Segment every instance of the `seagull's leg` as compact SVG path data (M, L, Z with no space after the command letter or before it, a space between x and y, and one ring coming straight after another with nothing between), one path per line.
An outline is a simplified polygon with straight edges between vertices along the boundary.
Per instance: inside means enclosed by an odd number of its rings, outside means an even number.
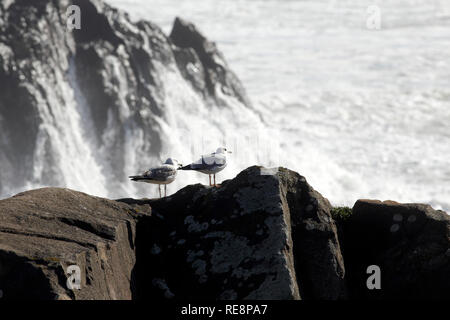
M211 175L209 173L209 186L211 186Z
M160 199L161 197L161 191L160 184L158 184L159 194Z
M166 193L166 189L167 185L164 185L164 190L165 198L167 194Z
M216 186L216 177L214 173L214 186Z

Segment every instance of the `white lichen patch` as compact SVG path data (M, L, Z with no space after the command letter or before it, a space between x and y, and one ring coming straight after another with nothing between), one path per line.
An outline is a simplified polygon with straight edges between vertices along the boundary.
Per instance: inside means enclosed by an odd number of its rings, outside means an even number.
M155 213L155 216L160 219L163 220L164 220L164 218L161 214L157 213Z
M306 230L310 231L314 230L325 231L326 227L327 226L322 223L317 222L311 219L305 219L304 222Z
M252 249L248 246L248 242L247 238L237 236L230 232L223 232L223 236L221 240L215 241L213 249L211 253L211 271L214 273L225 273L237 268L242 261L247 257L253 254Z
M206 274L204 274L200 276L198 281L199 281L200 284L205 283L207 282L208 278Z
M204 196L208 193L208 189L203 189L205 190L201 190L195 193L192 199L193 202L196 202L200 197Z
M263 211L269 214L277 214L282 210L281 205L281 197L280 193L279 180L274 178L268 178L260 182L253 185L255 186L242 188L233 196L237 201L241 209L240 212L241 215L250 214L257 211Z
M254 245L250 245L248 239L244 237L238 236L230 232L223 232L219 240L214 242L214 247L211 253L211 272L216 273L226 273L231 271L231 276L242 281L246 281L253 275L259 275L267 273L267 269L277 273L288 273L285 278L289 276L287 264L285 256L283 252L285 250L288 239L288 229L282 215L278 216L269 216L265 221L268 231L268 237L263 241ZM248 269L242 266L244 263L249 265ZM278 267L274 270L273 265Z
M197 260L192 263L192 267L195 271L195 274L199 276L200 276L206 273L206 262L202 260Z
M250 270L239 267L233 270L231 275L236 278L239 279L247 280L252 273Z
M219 300L236 300L238 296L236 292L233 290L226 290L220 295Z
M164 294L165 298L170 299L174 297L175 295L173 294L168 286L164 280L159 278L156 278L152 280L153 287L154 286L158 288L164 292Z
M185 226L186 225L192 223L193 220L194 222L194 217L191 215L190 215L186 217L184 221Z
M161 248L158 245L154 244L151 249L151 254L153 255L157 255L161 252Z
M397 232L400 228L399 224L393 224L390 229L390 232L393 233Z
M187 253L187 257L186 261L189 263L193 262L197 257L200 257L204 255L204 252L202 250L198 251L188 250Z
M5 66L9 61L14 55L14 53L10 47L1 42L0 43L0 56L2 56L4 61L5 61Z
M216 231L208 233L203 237L206 238L223 238L226 234L226 232L222 231Z
M201 223L196 221L192 215L185 217L184 224L185 224L189 227L187 227L188 232L201 232L207 230L209 226L210 225L206 222Z

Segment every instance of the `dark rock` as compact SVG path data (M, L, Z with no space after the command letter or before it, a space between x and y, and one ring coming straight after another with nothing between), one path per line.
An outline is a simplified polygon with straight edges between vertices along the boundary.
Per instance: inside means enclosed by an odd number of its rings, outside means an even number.
M188 186L171 196L163 199L123 199L115 201L94 197L67 189L46 188L26 192L0 202L0 288L4 299L175 299L207 300L228 299L396 299L449 299L450 216L427 205L361 200L356 203L351 217L340 221L345 266L337 236L335 223L331 217L329 202L310 186L302 176L285 168L271 169L251 167L217 187L207 187L199 184ZM381 290L368 290L366 269L370 264L381 267ZM69 265L78 265L81 270L81 290L68 290L66 283Z
M286 169L270 170L259 167L251 167L217 188L194 185L188 186L169 198L155 200L142 200L124 199L116 202L65 189L47 188L26 192L0 202L0 287L6 299L144 299L148 298L181 299L336 299L345 297L343 264L328 201L310 187L302 176ZM81 270L81 290L69 290L66 285L68 265L78 265Z
M3 293L3 299L130 299L136 294L136 286L134 269L135 263L135 254L136 226L139 219L148 217L149 209L143 206L139 212L125 204L94 197L67 189L46 188L26 192L0 202L0 289ZM68 265L78 265L81 270L81 290L68 290L66 283L66 273Z
M291 214L292 228L294 243L294 255L296 262L297 277L301 294L304 299L325 299L329 300L344 299L347 294L343 279L345 274L344 263L338 239L337 229L331 215L331 206L328 200L310 186L304 177L295 172L285 169L281 169L280 179L283 186Z
M445 212L433 210L430 206L422 204L401 204L390 201L385 202L365 200L358 200L354 206L352 216L343 224L344 238L343 242L345 263L349 285L351 292L351 298L368 299L450 299L450 259L449 255L450 235L450 217ZM366 272L369 265L378 265L381 270L381 290L367 290L366 281L369 276Z
M205 299L335 299L345 298L344 269L336 234L336 229L330 215L330 203L310 187L304 178L294 172L281 168L272 172L260 167L251 167L239 174L235 179L227 181L217 188L206 187L202 185L191 185L167 198L149 201L153 211L151 222L146 225L147 230L139 233L148 235L146 252L140 254L137 270L138 279L144 279L144 273L152 276L143 287L155 289L142 294L150 298ZM120 200L129 204L142 205L142 201L137 202L131 199Z
M204 37L193 24L177 17L174 24L170 37L174 44L181 49L175 51L175 57L180 68L186 78L190 81L192 81L193 74L203 74L206 92L215 98L217 90L221 90L223 94L236 97L243 103L249 106L250 102L246 95L245 90L236 76L228 67L225 59L215 44ZM194 51L198 59L195 58ZM202 64L201 68L198 62Z

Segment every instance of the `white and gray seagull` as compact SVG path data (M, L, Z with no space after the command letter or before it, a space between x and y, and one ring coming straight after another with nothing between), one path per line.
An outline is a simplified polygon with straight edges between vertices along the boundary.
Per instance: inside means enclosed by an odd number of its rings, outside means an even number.
M131 176L129 177L132 181L149 183L154 184L158 184L160 199L161 197L161 185L164 185L164 196L166 196L166 190L167 184L171 183L175 180L177 173L177 169L182 165L178 163L178 161L169 157L163 164L157 167L151 168L145 172L141 175Z
M214 178L214 186L216 186L215 174L223 170L227 165L226 153L232 153L225 148L221 147L214 152L210 154L201 156L201 158L195 162L186 166L179 168L179 170L191 170L200 172L209 175L209 184L211 187L211 174Z

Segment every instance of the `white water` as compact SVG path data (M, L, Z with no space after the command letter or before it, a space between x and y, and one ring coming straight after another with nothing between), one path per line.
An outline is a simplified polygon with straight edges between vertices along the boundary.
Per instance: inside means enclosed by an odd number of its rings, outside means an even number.
M450 1L434 0L361 1L357 0L314 1L276 0L109 0L112 4L128 11L133 19L149 19L160 25L169 34L175 16L180 16L193 22L211 39L217 42L232 68L239 76L256 106L270 128L279 130L282 154L279 163L304 174L310 183L335 204L352 205L357 198L391 199L403 202L424 202L450 212L450 55ZM370 30L366 28L367 6L377 4L381 10L381 30ZM237 171L228 169L223 175L231 178ZM231 119L219 113L224 122Z
M30 87L30 91L34 93L37 98L37 108L42 121L36 139L36 146L33 156L33 177L31 181L27 181L23 189L11 190L10 194L25 190L41 187L45 169L50 166L46 161L51 153L56 162L52 169L61 181L63 186L93 194L107 195L107 185L101 170L101 165L93 154L92 146L86 140L85 124L89 119L83 116L86 112L85 107L78 97L79 90L76 84L74 70L69 67L68 84L59 69L54 70L63 96L57 96L45 77L38 75L37 82L42 88L46 88L46 101L34 87ZM43 74L38 62L35 66L38 74Z

